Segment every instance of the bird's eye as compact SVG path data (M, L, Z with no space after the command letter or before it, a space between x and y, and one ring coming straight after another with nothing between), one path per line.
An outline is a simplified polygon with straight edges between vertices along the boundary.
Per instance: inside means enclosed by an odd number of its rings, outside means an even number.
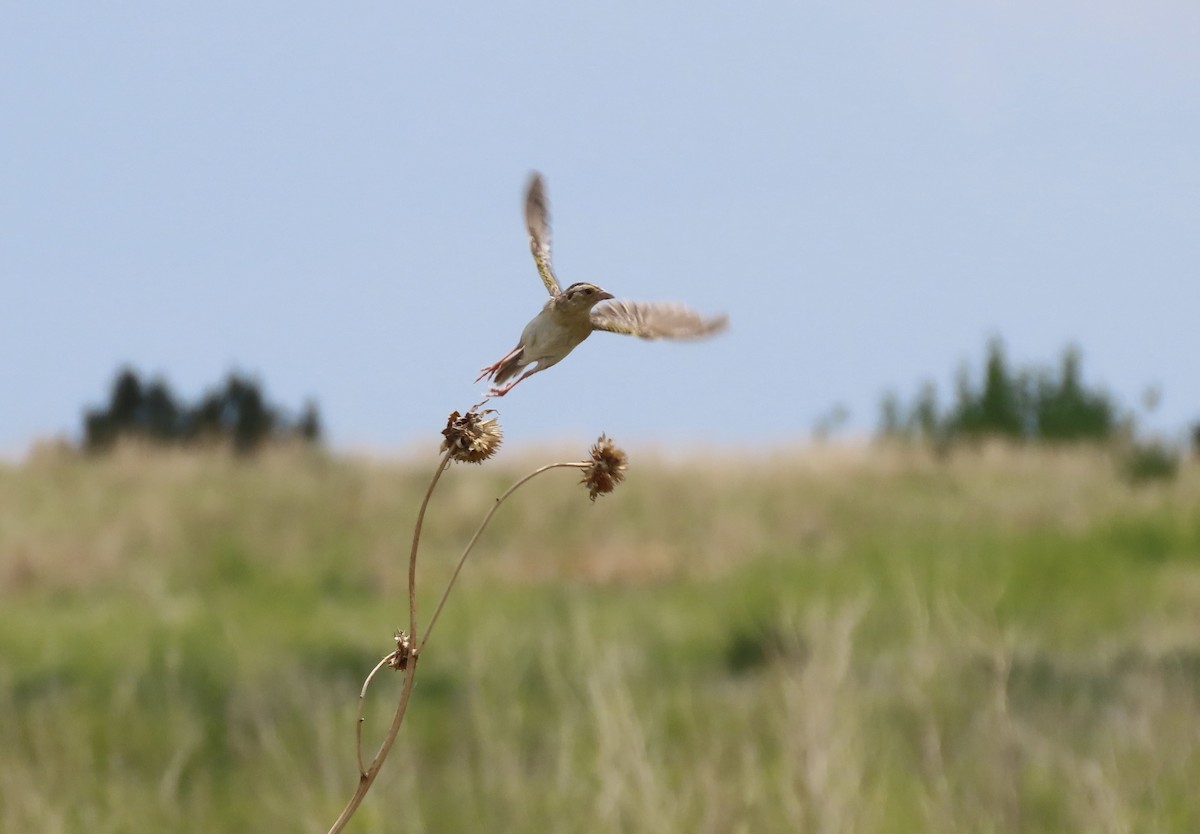
M589 295L593 294L594 290L591 288L585 288L584 291L585 294Z

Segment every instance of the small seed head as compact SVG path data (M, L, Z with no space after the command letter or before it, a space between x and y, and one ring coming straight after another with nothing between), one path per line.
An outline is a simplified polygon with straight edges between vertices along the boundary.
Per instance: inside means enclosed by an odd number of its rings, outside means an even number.
M411 654L411 641L409 635L402 630L398 630L394 637L396 645L396 649L390 656L388 663L390 667L396 670L403 670L407 668Z
M464 414L455 411L450 414L445 428L442 432L444 439L441 445L441 451L449 452L452 460L473 463L481 463L495 454L502 442L502 433L496 417L487 417L486 415L495 413L495 409L476 410L477 405Z
M594 502L598 495L610 493L624 478L624 473L627 466L627 454L617 446L603 433L592 447L590 453L590 465L584 471L584 476L581 482L588 487L590 499Z

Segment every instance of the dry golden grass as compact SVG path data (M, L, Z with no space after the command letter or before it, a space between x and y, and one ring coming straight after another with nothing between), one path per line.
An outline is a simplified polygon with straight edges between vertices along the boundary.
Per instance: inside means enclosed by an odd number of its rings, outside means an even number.
M575 472L546 472L501 509L467 569L423 661L410 716L394 756L349 830L935 832L1200 831L1200 467L1189 465L1174 482L1131 488L1104 452L985 449L939 458L915 449L858 447L739 456L710 452L649 462L635 449L627 482L592 505ZM324 830L354 786L353 724L357 686L405 621L406 542L435 458L383 464L277 451L249 465L227 457L127 450L99 463L57 454L0 469L0 652L0 831ZM425 525L421 607L427 613L481 515L514 479L549 458L531 449L447 472ZM397 684L385 678L372 690L367 738L381 734Z

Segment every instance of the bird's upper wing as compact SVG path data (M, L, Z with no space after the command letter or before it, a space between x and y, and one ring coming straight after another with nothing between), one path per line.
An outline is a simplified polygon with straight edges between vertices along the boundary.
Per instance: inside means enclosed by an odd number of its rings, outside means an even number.
M671 303L651 303L616 300L603 303L592 309L590 317L593 328L610 332L632 335L647 339L696 339L716 334L728 326L728 316L705 317L684 306Z
M553 270L551 258L551 238L548 211L543 182L541 175L535 172L531 177L527 190L525 208L525 217L530 239L530 247L539 273L551 297L559 295L561 288Z

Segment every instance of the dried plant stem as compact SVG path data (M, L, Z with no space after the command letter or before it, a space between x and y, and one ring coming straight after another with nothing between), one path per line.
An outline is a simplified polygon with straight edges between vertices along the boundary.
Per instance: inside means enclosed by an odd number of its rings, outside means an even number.
M360 690L358 712L356 724L356 752L360 775L367 770L363 760L362 745L362 726L364 722L365 700L367 690L372 680L379 670L390 663L393 655L388 655L379 661L367 677Z
M468 556L496 512L506 499L527 482L542 473L555 468L587 468L590 464L583 462L559 462L543 466L523 477L515 483L495 501L465 548L436 607L424 636L418 644L417 655L422 651Z
M354 814L376 778L397 736L403 720L415 681L415 673L419 657L419 650L411 652L404 670L403 686L398 704L385 738L370 765L363 770L361 750L362 701L368 684L379 667L370 674L360 694L359 720L355 726L358 739L360 775L355 792L331 828L329 834L341 832ZM451 451L447 451L442 457L421 503L415 524L410 554L408 574L408 585L410 638L414 643L416 639L416 565L421 531L426 510L435 488L450 462ZM389 655L383 662L390 660L395 655Z
M443 456L422 501L415 524L410 553L408 577L409 616L409 639L415 643L417 636L416 580L416 570L419 542L425 514L427 507L438 481L449 465L452 452L448 450Z

